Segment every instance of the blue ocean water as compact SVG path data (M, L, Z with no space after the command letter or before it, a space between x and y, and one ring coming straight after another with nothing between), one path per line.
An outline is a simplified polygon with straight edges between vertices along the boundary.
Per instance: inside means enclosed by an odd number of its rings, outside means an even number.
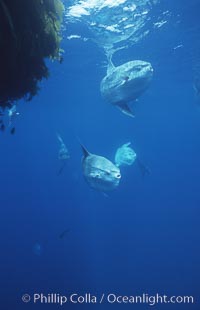
M106 72L106 57L102 50L92 41L67 40L65 35L61 46L65 51L63 64L48 62L52 77L40 84L41 89L38 95L29 103L21 102L19 106L20 114L16 122L16 135L11 135L7 132L1 134L1 186L0 203L1 207L0 226L1 255L0 260L1 290L0 309L26 309L61 308L59 304L22 303L22 294L28 294L32 297L35 293L68 295L72 293L83 295L90 293L99 297L103 293L127 296L147 294L152 295L158 294L172 296L194 296L194 304L157 304L151 307L158 309L199 309L200 243L199 221L200 213L199 179L200 175L199 155L200 149L200 111L193 85L195 77L199 74L200 57L199 23L200 1L177 0L175 1L163 1L151 14L155 14L169 10L171 14L167 24L158 31L153 31L141 41L125 50L118 51L113 58L114 63L118 65L134 59L141 59L151 62L154 69L154 77L149 89L142 95L135 108L135 118L131 119L103 101L99 88L100 83ZM117 189L106 196L90 188L82 176L81 158L82 154L79 141L91 152L114 160L115 151L121 145L130 141L139 158L150 168L151 174L143 178L136 164L130 167L121 167L122 179L120 185ZM146 309L152 306L145 304L111 304L106 302L102 304L83 303L79 304L66 303L62 308L87 309L92 308L101 309L120 308ZM61 175L58 175L60 164L58 157L59 144L56 136L57 132L61 135L70 153L70 157ZM83 25L68 24L65 31L82 31L85 37L90 33Z

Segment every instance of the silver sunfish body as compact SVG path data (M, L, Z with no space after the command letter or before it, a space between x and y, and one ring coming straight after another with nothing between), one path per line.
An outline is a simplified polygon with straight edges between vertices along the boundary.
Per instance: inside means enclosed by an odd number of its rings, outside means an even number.
M117 167L110 161L104 157L96 155L89 153L82 145L82 148L84 156L82 160L83 176L84 174L85 179L90 186L94 189L104 192L110 191L116 188L119 184L121 177L120 169Z
M130 116L134 116L128 104L133 101L137 99L148 87L152 79L153 73L153 69L150 63L144 61L138 60L130 61L121 65L117 67L114 66L111 61L108 66L107 75L103 78L101 82L100 89L102 96L107 102L116 106L124 113Z

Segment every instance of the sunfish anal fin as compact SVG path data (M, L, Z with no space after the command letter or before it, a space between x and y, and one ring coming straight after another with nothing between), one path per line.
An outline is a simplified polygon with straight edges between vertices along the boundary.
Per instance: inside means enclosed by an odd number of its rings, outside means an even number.
M121 103L120 101L120 104L118 104L119 109L126 115L127 115L133 118L135 117L134 113L133 113L128 105L129 104L127 104L123 102Z
M138 158L137 159L137 163L139 168L143 178L144 177L147 175L150 175L151 173L150 169Z

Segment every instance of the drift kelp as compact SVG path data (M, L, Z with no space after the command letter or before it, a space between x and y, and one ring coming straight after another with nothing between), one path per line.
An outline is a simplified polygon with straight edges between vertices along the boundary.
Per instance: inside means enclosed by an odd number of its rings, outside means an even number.
M64 7L60 0L0 0L0 42L1 46L0 53L0 65L1 69L0 82L0 107L10 106L12 102L23 97L30 100L38 91L38 82L43 78L47 78L49 74L48 69L45 63L45 58L60 59L59 47L61 39L60 35L60 31Z

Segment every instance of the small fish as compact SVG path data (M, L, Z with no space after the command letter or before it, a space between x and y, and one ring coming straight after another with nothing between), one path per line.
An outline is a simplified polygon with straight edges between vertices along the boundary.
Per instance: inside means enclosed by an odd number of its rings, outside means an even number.
M13 127L10 131L10 132L13 136L15 133L15 127Z
M59 236L60 239L63 239L70 231L70 229L65 229Z
M12 108L11 107L8 111L9 122L8 126L11 126L15 119L15 118L21 113L17 112L17 106L15 105L13 105Z
M0 127L1 132L2 131L5 131L5 125L2 123Z

